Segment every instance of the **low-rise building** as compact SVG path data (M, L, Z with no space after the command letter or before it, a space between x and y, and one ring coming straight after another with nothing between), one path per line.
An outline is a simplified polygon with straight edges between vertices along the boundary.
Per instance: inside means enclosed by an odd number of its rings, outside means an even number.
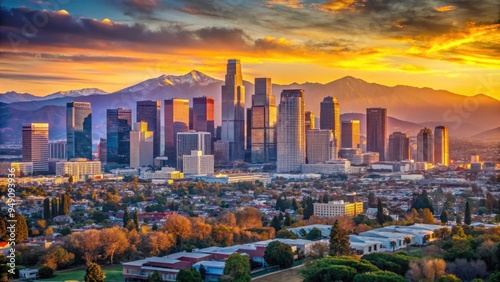
M347 203L342 200L338 201L331 201L327 203L314 203L314 215L321 217L325 217L342 216L346 215L349 216L355 216L363 212L363 203L359 202Z
M101 174L101 161L89 161L84 158L74 158L69 161L61 162L56 162L56 175L71 175L74 177L74 181L81 181L85 180L90 177Z

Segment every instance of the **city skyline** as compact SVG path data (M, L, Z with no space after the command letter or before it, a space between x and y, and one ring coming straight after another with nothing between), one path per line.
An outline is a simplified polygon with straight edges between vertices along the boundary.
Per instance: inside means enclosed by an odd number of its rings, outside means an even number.
M417 5L411 2L391 3L367 1L326 2L308 1L217 1L213 2L181 1L126 1L128 3L88 1L83 4L70 1L55 5L41 1L27 1L6 2L0 11L2 18L0 48L3 58L13 68L0 70L0 91L4 92L12 90L42 95L62 90L85 88L89 84L112 92L125 87L130 82L135 82L165 74L180 74L195 68L216 77L223 77L221 57L237 57L247 62L245 72L249 80L265 75L271 77L278 83L285 83L313 81L324 83L349 75L373 82L389 85L401 84L447 90L468 96L480 93L499 99L498 26L497 4L492 0L474 4L465 2L443 1L439 3L424 0ZM23 28L25 24L15 19L24 17L29 19L37 12L44 21L30 22L36 29ZM407 18L407 11L412 12L412 18ZM125 69L121 67L124 62L130 67ZM66 25L65 31L56 27ZM299 16L303 21L292 21ZM257 16L260 20L248 21Z

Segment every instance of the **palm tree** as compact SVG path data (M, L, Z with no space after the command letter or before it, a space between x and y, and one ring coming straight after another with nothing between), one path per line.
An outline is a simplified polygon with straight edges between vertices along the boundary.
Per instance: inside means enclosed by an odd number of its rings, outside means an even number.
M404 239L404 241L407 247L408 253L410 249L411 238L408 236L407 235Z
M393 253L394 253L396 245L396 242L395 241L391 241L390 244L391 248L392 246Z

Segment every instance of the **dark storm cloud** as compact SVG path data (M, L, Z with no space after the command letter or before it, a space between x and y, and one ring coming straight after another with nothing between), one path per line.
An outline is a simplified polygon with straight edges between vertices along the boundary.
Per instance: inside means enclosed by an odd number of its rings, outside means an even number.
M28 60L33 59L43 59L44 61L55 62L105 62L128 63L148 61L146 59L133 57L109 56L98 56L76 55L62 55L46 53L22 52L16 52L0 51L0 56L4 59Z
M90 48L94 47L101 48L103 44L112 44L108 47L130 47L131 43L139 46L151 48L175 48L206 47L204 43L220 43L229 44L234 48L244 48L245 41L249 38L243 30L235 28L219 27L204 28L196 30L188 30L185 26L178 24L171 24L152 30L145 25L137 23L130 25L108 21L101 21L85 18L75 18L68 14L44 11L38 11L25 8L13 8L9 10L0 7L1 24L0 29L0 42L4 47L9 45L13 38L17 39L21 38L25 44L46 46L77 47ZM48 19L39 26L32 20L39 18Z

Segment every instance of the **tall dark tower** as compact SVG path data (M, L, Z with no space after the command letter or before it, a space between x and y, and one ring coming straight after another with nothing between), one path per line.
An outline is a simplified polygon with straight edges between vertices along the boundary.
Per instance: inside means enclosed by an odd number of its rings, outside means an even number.
M446 166L450 165L449 164L449 151L448 128L445 126L436 126L434 132L434 159L436 164L440 164Z
M434 142L432 130L428 128L421 129L417 136L417 161L420 162L434 163Z
M117 108L119 109L107 109L107 164L114 164L129 165L130 163L130 135L132 120L132 111L129 109Z
M160 156L161 124L161 101L137 101L136 122L147 122L148 127L147 130L153 132L153 156L155 157Z
M383 161L385 160L386 149L387 143L387 109L383 108L367 108L366 112L367 126L367 151L374 152L378 152L380 160Z
M341 130L340 111L340 107L338 102L336 98L329 96L324 98L320 105L320 129L328 129L333 131L334 137L334 142L337 149L341 147ZM335 152L335 157L337 157L337 152Z
M67 103L66 112L66 117L67 151L66 153L67 159L76 158L85 158L92 161L92 109L90 103L82 102L71 102Z
M277 119L276 104L276 100L275 95L272 94L272 86L270 78L255 78L255 95L252 96L251 121L251 160L258 163L276 161L276 123Z
M387 159L391 161L400 161L410 159L410 146L409 137L407 134L399 132L394 132L389 136L388 155Z
M243 85L240 60L234 59L229 59L227 66L227 73L225 76L225 85L222 86L222 141L227 142L229 147L229 160L231 161L244 160L245 150L245 88Z
M177 133L181 132L185 132L189 131L189 100L183 99L174 98L172 99L164 101L165 129L165 154L168 158L167 164L172 167L176 167L177 163Z
M193 97L192 118L192 130L203 132L210 132L212 140L211 146L213 150L213 141L215 138L214 108L214 99L209 97Z

